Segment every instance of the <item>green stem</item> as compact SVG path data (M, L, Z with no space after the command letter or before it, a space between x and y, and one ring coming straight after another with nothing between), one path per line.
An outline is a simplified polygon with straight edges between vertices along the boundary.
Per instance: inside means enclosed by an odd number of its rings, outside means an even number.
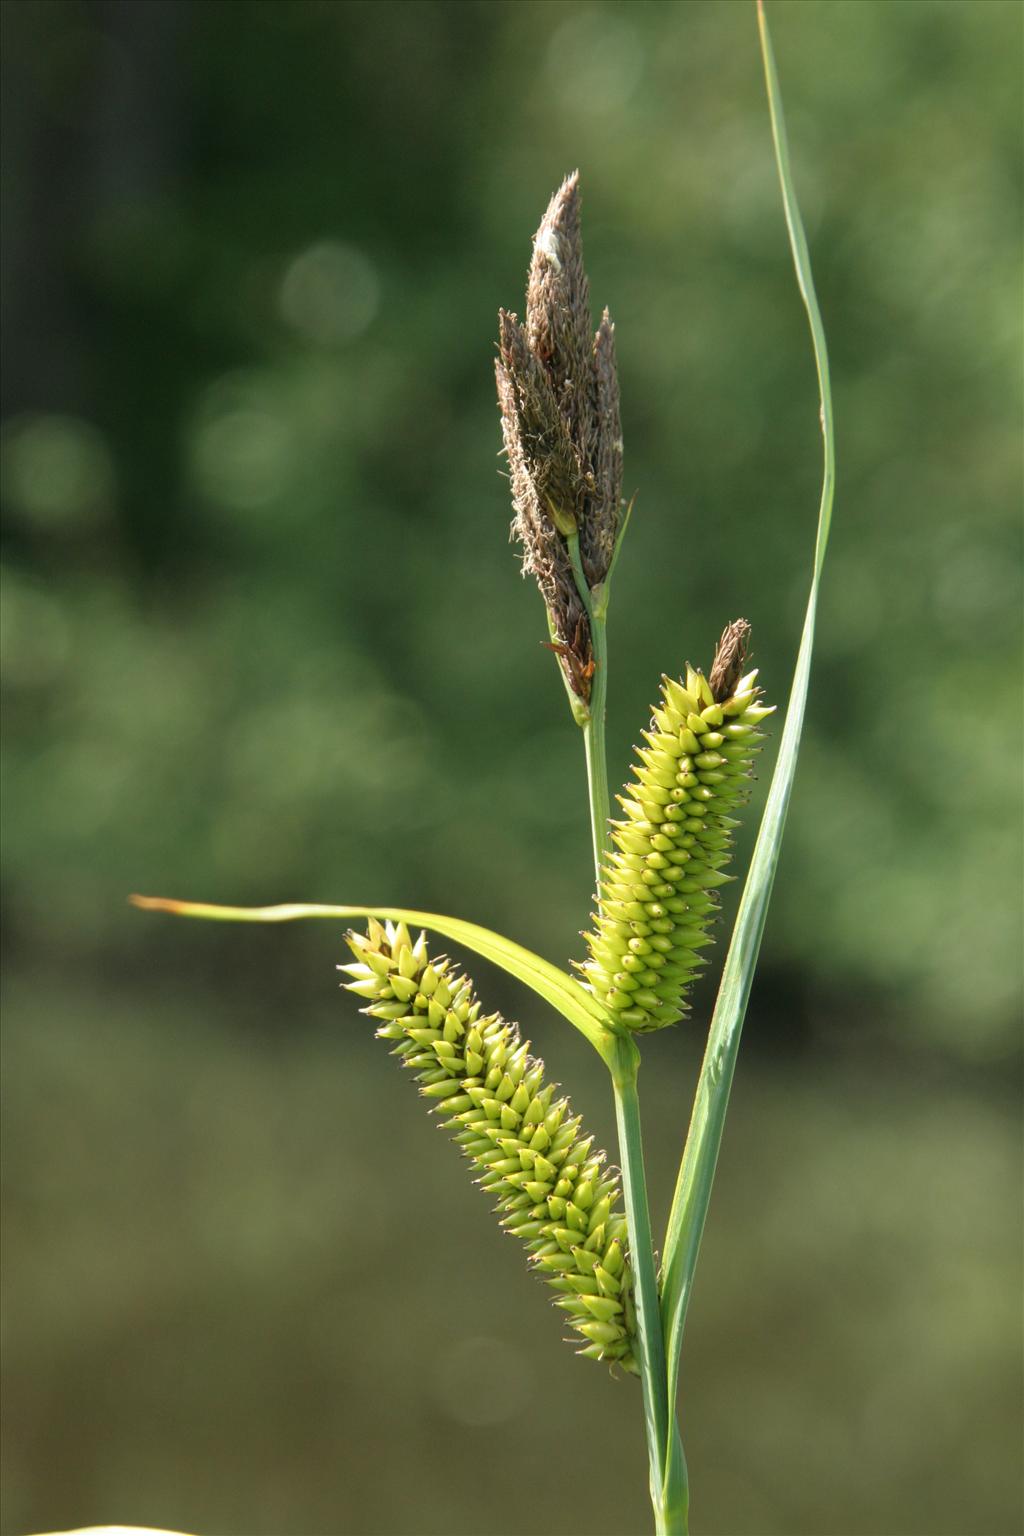
M640 1054L632 1036L618 1035L611 1049L603 1053L612 1077L630 1254L635 1280L637 1350L641 1374L645 1428L656 1536L687 1536L688 1487L685 1460L668 1394L668 1379L644 1167L637 1082ZM595 868L598 883L605 854L612 850L609 827L610 810L605 741L607 686L607 645L606 640L607 582L593 593L586 583L576 534L567 540L578 591L590 621L594 667L588 719L583 723Z
M610 803L607 774L605 735L607 680L607 652L604 619L592 621L592 633L595 667L590 704L590 718L583 727L590 798L591 824L596 878L600 880L601 870L605 855L611 851L609 827Z
M657 1536L688 1536L689 1494L687 1468L680 1435L675 1420L674 1406L669 1404L672 1423L667 1465L664 1476L659 1503L655 1505L656 1527Z
M587 717L582 723L586 758L595 877L599 883L604 856L611 851L609 827L610 808L605 741L605 727L608 673L605 611L594 604L594 596L587 584L580 555L578 535L571 535L567 541L578 592L588 615L594 666Z
M643 1160L637 1080L640 1054L632 1038L621 1036L617 1039L612 1073L624 1197L635 1286L638 1355L642 1382L645 1429L649 1457L651 1498L655 1514L657 1536L686 1536L687 1488L685 1461L668 1400L666 1363Z

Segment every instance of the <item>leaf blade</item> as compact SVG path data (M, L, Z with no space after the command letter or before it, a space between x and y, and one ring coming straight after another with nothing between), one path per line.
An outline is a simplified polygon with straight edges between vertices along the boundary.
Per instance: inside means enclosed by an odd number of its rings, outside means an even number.
M606 1022L601 1005L575 979L539 955L489 929L462 919L405 908L353 905L287 904L264 907L234 907L134 895L129 899L139 909L207 920L262 923L274 923L318 918L331 920L372 918L401 922L432 931L465 946L526 984L572 1023L603 1057L613 1044L613 1034Z
M682 1337L714 1177L742 1029L764 927L794 780L807 701L820 580L830 532L835 485L834 423L827 345L813 280L809 253L792 175L777 72L762 0L758 0L758 17L776 162L797 282L808 317L818 382L823 449L823 473L810 592L778 756L722 975L663 1248L662 1313L666 1342L669 1402L675 1402Z

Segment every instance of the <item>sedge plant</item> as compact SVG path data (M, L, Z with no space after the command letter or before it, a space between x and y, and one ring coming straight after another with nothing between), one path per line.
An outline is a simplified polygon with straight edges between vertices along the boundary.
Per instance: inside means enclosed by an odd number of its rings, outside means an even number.
M523 319L500 310L497 389L514 512L513 530L544 601L552 650L584 742L596 886L593 917L576 975L486 928L444 915L388 907L292 905L246 909L137 897L137 905L196 917L266 923L318 917L364 924L347 933L346 982L471 1164L507 1231L523 1243L532 1267L551 1289L582 1355L640 1382L655 1530L668 1536L688 1531L689 1486L676 1415L680 1349L744 1019L776 868L802 733L821 573L828 539L834 483L833 423L826 348L792 176L771 44L760 0L758 16L774 147L796 276L810 324L820 392L824 469L809 600L776 763L725 962L658 1266L645 1185L638 1090L642 1038L683 1018L693 977L705 963L720 888L729 877L732 840L771 707L762 701L756 671L746 669L751 627L741 618L727 623L710 666L665 676L613 820L606 772L604 734L608 679L607 623L611 582L630 515L622 500L622 446L614 331L607 309L594 332L581 244L579 180L574 174L554 194L534 240ZM615 1103L619 1168L611 1167L514 1025L483 1009L472 983L451 960L428 949L428 932L485 957L529 987L584 1035L608 1069Z

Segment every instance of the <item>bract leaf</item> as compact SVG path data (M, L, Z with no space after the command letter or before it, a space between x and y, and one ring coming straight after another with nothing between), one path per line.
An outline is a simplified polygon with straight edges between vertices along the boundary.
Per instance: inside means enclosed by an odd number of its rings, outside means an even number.
M315 918L336 920L373 918L404 923L434 932L462 945L495 964L531 988L573 1024L607 1061L614 1043L614 1033L607 1021L604 1008L573 977L542 957L494 931L462 919L403 908L350 905L285 904L258 908L223 906L155 897L131 896L132 903L142 909L207 920L261 923L275 923Z
M662 1299L670 1403L675 1401L682 1336L719 1150L744 1017L754 975L795 774L807 698L820 578L829 536L835 483L834 424L826 340L814 287L809 253L792 177L777 74L762 0L758 0L758 15L775 154L797 282L808 315L819 388L824 467L811 583L803 629L778 757L723 972L663 1248Z

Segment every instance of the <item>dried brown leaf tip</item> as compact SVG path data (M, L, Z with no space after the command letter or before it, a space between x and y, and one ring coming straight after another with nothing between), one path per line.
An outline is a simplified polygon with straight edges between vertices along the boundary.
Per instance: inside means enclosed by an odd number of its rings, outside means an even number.
M513 534L523 546L523 570L536 578L547 607L553 643L573 694L587 702L593 668L589 620L573 572L568 541L577 535L585 583L593 591L608 575L621 522L622 442L613 326L606 309L596 335L591 330L589 287L583 264L578 173L572 174L554 194L536 235L527 288L525 324L509 311L499 311L499 357L496 364L498 396L514 506Z
M720 638L708 680L710 688L716 702L721 702L731 697L739 680L742 675L748 651L751 626L746 620L741 618L727 625Z

